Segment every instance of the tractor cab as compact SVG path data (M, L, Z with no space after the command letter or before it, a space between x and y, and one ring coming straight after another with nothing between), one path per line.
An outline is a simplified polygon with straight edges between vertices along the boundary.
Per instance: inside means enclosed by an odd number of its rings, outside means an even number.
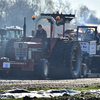
M70 23L70 21L76 16L73 14L62 14L62 11L61 14L58 12L57 13L53 12L53 14L46 14L42 13L41 15L36 18L35 17L33 14L32 18L33 20L35 25L34 26L34 34L36 34L37 24L40 19L47 19L50 24L50 38L53 38L57 36L56 32L55 34L55 29L57 26L61 26L62 24L63 28L63 32L61 33L63 33L63 37L64 37L65 25L65 23Z
M4 56L5 56L5 50L7 42L11 39L15 39L13 38L19 39L22 35L23 37L23 29L17 26L13 27L15 26L6 27L6 24L5 27L1 29L0 30L0 58Z
M98 46L99 42L99 38L97 36L97 27L95 26L78 26L77 29L77 39L80 43L82 51L82 54L85 55L91 55L91 56L96 54L96 52L97 54L96 49L99 45ZM80 33L79 31L81 28L82 32Z
M6 24L5 27L1 29L0 30L0 35L2 38L2 40L8 40L12 38L21 38L19 37L23 36L23 28L22 28L18 26L14 26L6 27ZM5 32L5 33L1 31L4 30Z
M97 27L93 26L78 26L77 29L77 40L81 40L80 41L84 40L91 41L96 40L98 43L97 38ZM81 33L79 32L80 28L82 30Z

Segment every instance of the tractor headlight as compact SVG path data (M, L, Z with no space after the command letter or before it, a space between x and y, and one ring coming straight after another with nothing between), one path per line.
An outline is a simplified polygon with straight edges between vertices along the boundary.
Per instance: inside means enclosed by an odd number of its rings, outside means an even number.
M24 57L22 58L25 60L28 58Z
M19 57L16 57L16 60L19 60Z

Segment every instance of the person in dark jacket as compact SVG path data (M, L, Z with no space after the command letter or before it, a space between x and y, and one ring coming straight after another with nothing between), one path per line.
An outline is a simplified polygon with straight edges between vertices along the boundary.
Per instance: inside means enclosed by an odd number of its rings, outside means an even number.
M35 37L38 38L42 39L43 42L45 42L47 38L47 34L45 30L43 29L41 24L39 24L38 27L38 29L36 33Z
M48 42L47 44L47 34L45 30L43 29L41 24L39 24L38 27L38 29L36 33L35 37L38 38L42 39L43 44L43 48L42 51L44 52L46 50Z

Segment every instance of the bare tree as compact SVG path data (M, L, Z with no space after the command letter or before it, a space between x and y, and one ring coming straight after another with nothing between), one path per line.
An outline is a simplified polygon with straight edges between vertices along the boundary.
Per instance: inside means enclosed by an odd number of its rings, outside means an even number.
M9 7L9 2L5 0L0 0L0 28L2 28L5 22L4 22L6 18L6 14L8 14L7 11L7 10Z
M59 0L54 4L55 6L54 11L57 11L65 13L71 13L72 11L70 4L67 0L64 1L66 2L61 2L63 1Z
M59 0L55 2L52 0L29 0L31 1L25 0L0 0L0 28L4 26L5 22L8 26L13 25L13 26L15 25L19 25L17 26L23 27L22 24L23 26L23 21L24 17L26 17L27 27L27 34L31 34L31 31L33 27L34 23L32 20L32 15L36 15L37 16L41 13L52 13L53 11L57 11L62 12L68 14L66 13L71 13L72 11L70 3L66 0L63 2L60 0ZM87 6L81 5L76 11L76 19L77 17L76 23L77 21L79 26L79 23L87 22L92 23L100 23L100 21L95 15L95 11L90 10ZM46 21L42 21L44 25L46 22Z
M23 23L24 16L25 18L26 16L27 28L27 33L30 33L34 24L34 22L32 20L32 15L39 15L40 13L44 13L51 12L53 7L53 5L52 0L47 0L49 1L45 0L34 0L30 1L26 0L0 0L0 24L1 22L0 26L3 26L6 22L7 26L12 26L10 25L14 26L17 25L21 27L22 27Z
M90 10L87 6L83 5L81 5L77 11L76 15L77 13L77 24L79 25L83 25L83 23L95 23L95 24L100 22L99 19L95 16L96 12L97 11Z
M53 4L52 0L35 0L36 6L37 4L36 15L39 15L41 13L51 13L53 10ZM34 0L32 0L32 1L33 1Z
M45 13L52 13L54 8L54 4L53 4L52 0L45 0L45 4L44 8L43 8Z
M27 20L27 33L30 33L30 31L32 28L32 19L31 19L33 14L35 13L35 8L36 6L35 5L31 3L26 0L18 0L14 1L13 3L11 3L9 8L8 11L9 12L7 16L6 15L7 24L8 26L13 25L13 26L17 25L21 27L23 27L23 22L25 16ZM31 7L34 6L34 8Z

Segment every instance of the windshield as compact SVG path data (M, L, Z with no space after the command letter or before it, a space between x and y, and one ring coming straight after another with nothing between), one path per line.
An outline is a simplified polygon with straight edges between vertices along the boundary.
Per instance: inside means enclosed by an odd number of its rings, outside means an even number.
M19 38L23 35L22 30L7 30L6 33L8 34L4 35L3 36L3 40L7 40L13 38Z
M83 30L80 30L82 31L78 30L78 40L81 40L79 41L84 40L90 40L88 41L92 40L96 40L94 39L95 35L95 31L92 29L87 29Z

